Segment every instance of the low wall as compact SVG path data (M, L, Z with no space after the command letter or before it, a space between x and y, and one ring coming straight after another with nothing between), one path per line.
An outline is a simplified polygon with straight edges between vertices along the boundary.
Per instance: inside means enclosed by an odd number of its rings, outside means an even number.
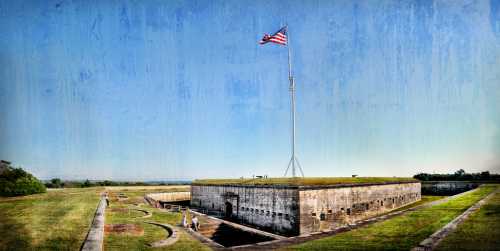
M479 183L467 181L428 181L426 182L422 182L422 194L425 195L445 195L445 196L458 194L478 187L481 184Z
M164 202L173 202L186 201L190 201L191 199L191 192L166 192L162 193L154 193L146 194L144 198L149 204L155 207L160 207L162 206Z
M83 251L99 251L103 250L104 229L105 217L105 210L107 205L105 197L101 196L101 199L98 205L91 227L89 231L81 249Z
M145 195L148 197L155 200L165 202L170 202L181 201L190 200L191 198L191 192L166 192L164 193L152 193Z

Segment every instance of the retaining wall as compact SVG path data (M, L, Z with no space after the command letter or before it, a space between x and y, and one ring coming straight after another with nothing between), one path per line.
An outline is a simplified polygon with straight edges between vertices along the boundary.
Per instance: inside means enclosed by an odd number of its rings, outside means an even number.
M165 202L185 201L191 199L191 193L189 192L165 192L163 193L151 193L146 195L146 197L148 197L154 200Z
M461 193L478 187L481 184L479 183L467 181L427 181L422 183L422 194L427 195L453 195Z

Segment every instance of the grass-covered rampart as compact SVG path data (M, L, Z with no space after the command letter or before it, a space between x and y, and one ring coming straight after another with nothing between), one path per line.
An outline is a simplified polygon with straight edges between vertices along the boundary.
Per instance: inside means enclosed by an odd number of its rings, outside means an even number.
M193 181L192 185L271 185L294 186L311 186L351 184L377 184L403 182L418 182L418 180L412 178L390 177L311 177L301 178L298 177L294 178L263 178L247 179L243 178L237 179L205 179Z

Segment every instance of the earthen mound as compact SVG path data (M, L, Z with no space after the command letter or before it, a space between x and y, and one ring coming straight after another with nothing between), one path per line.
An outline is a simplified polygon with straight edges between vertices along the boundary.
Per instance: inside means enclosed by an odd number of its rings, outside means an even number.
M121 234L137 236L142 236L144 233L144 229L140 226L133 224L106 224L104 228L106 234L112 233L117 234Z

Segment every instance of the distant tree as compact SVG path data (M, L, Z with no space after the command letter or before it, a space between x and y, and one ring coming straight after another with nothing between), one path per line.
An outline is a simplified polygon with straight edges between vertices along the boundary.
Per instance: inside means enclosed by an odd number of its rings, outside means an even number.
M419 174L412 176L416 179L423 181L429 181L430 179L430 175L425 173L419 173Z
M436 174L420 173L413 176L416 179L423 181L487 181L500 182L500 174L490 174L488 170L480 173L466 173L462 168L451 174Z
M91 187L92 185L92 184L87 178L81 185L81 187Z
M481 175L481 179L487 180L490 178L490 174L489 171L483 171L485 172L481 172L480 177Z
M462 169L460 169L456 171L455 174L457 177L463 176L465 173L466 172Z
M107 180L106 179L103 183L103 186L111 186L115 185L114 182Z
M2 161L0 164L0 196L17 196L33 194L38 193L42 193L46 192L46 188L43 183L36 178L31 174L25 171L21 168L15 168L10 165L10 162Z
M53 178L52 180L51 178L51 183L53 188L61 188L62 186L62 184L61 179L57 178Z

